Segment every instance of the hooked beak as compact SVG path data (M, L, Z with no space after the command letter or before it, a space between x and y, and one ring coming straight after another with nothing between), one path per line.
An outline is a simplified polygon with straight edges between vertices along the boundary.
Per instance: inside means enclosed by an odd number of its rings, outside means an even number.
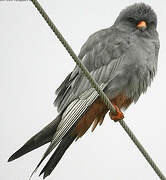
M142 31L144 31L147 27L147 23L145 21L141 21L137 24L137 28Z

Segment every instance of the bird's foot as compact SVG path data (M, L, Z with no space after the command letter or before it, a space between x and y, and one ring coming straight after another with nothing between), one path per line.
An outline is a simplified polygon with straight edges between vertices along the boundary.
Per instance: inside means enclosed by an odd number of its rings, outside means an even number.
M109 115L111 119L115 121L116 122L122 120L124 117L123 113L122 113L118 107L118 106L113 103L113 105L117 113L118 114L114 114L114 113L110 111Z

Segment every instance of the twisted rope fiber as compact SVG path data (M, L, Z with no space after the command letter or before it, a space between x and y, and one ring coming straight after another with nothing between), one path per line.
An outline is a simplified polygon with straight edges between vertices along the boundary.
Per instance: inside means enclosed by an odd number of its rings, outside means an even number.
M91 83L92 87L94 87L100 96L103 101L112 112L116 114L116 111L114 107L110 102L107 96L103 92L99 86L96 82L97 81L93 80L89 72L85 66L81 62L75 53L67 42L57 28L52 21L48 16L44 10L36 0L34 1L32 0L33 3L40 13L50 27L53 31L57 37L66 49L70 55L86 76Z
M81 62L70 46L67 42L54 24L41 6L38 2L37 0L31 0L34 5L40 13L52 30L63 45L66 49L70 55L83 72L90 82L91 84L96 90L100 96L103 101L106 105L112 112L116 114L116 111L114 107L111 103L107 96L105 94L100 88L98 84L97 84L95 80L93 80L90 74L87 69ZM151 158L139 141L127 125L122 119L121 121L119 121L120 124L124 129L135 144L148 162L154 170L161 180L166 180L165 176L163 174L152 159Z

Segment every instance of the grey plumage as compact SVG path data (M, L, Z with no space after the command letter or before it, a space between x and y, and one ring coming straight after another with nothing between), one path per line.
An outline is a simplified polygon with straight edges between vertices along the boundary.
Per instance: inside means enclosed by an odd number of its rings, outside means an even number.
M69 105L63 113L63 114L60 121L55 133L53 135L51 141L51 143L44 154L41 160L34 171L34 173L43 161L49 154L58 144L61 141L63 141L63 138L67 136L65 135L68 134L75 124L86 111L91 104L97 99L98 95L94 88L92 88L88 90L80 96L70 104ZM103 89L104 89L106 85L103 84L100 86L102 90ZM74 139L70 137L69 139L73 139L74 141L75 137Z
M128 7L121 11L113 26L99 31L90 36L87 41L83 46L78 56L89 71L92 76L101 87L109 98L112 99L118 96L119 94L124 93L131 101L136 102L142 93L146 92L148 85L149 87L156 73L157 67L159 44L158 34L156 30L157 24L157 19L156 15L150 6L146 5L143 3L139 3ZM37 167L38 168L41 163L54 148L59 144L59 145L46 165L40 173L44 173L44 178L50 174L61 158L66 150L71 144L77 136L72 134L72 130L79 121L82 116L86 113L88 109L98 97L97 92L92 88L90 83L78 67L76 66L72 72L68 75L64 81L56 91L57 96L54 103L57 108L59 115L56 120L33 137L19 150L10 157L9 161L13 160L34 149L50 141L51 143ZM146 21L148 27L143 29L138 29L137 24L141 21Z
M76 136L76 135L73 136L71 131L72 129L64 136L64 137L59 145L47 163L42 170L39 175L44 174L43 178L44 178L51 174L51 173L58 163L67 149L72 143L75 140Z
M9 161L11 161L18 158L23 155L43 145L51 141L52 138L56 131L58 125L61 119L61 115L58 115L52 122L45 127L39 132L30 139L24 144L22 148L21 148L12 155L8 160Z

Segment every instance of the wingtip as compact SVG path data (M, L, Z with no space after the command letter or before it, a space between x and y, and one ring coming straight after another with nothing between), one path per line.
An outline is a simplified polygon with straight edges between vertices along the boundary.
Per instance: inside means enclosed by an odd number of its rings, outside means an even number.
M9 162L10 162L14 160L12 157L12 156L6 161Z
M13 155L11 155L7 161L8 162L10 162L18 158L15 156L15 152Z
M43 178L44 179L51 174L44 173Z
M47 176L51 175L50 174L44 171L44 169L40 172L39 176L43 175L42 179L43 178L44 180Z
M43 168L39 175L40 176L44 173Z
M21 148L9 157L8 162L10 162L22 156L23 155L25 154L21 152L22 148Z

